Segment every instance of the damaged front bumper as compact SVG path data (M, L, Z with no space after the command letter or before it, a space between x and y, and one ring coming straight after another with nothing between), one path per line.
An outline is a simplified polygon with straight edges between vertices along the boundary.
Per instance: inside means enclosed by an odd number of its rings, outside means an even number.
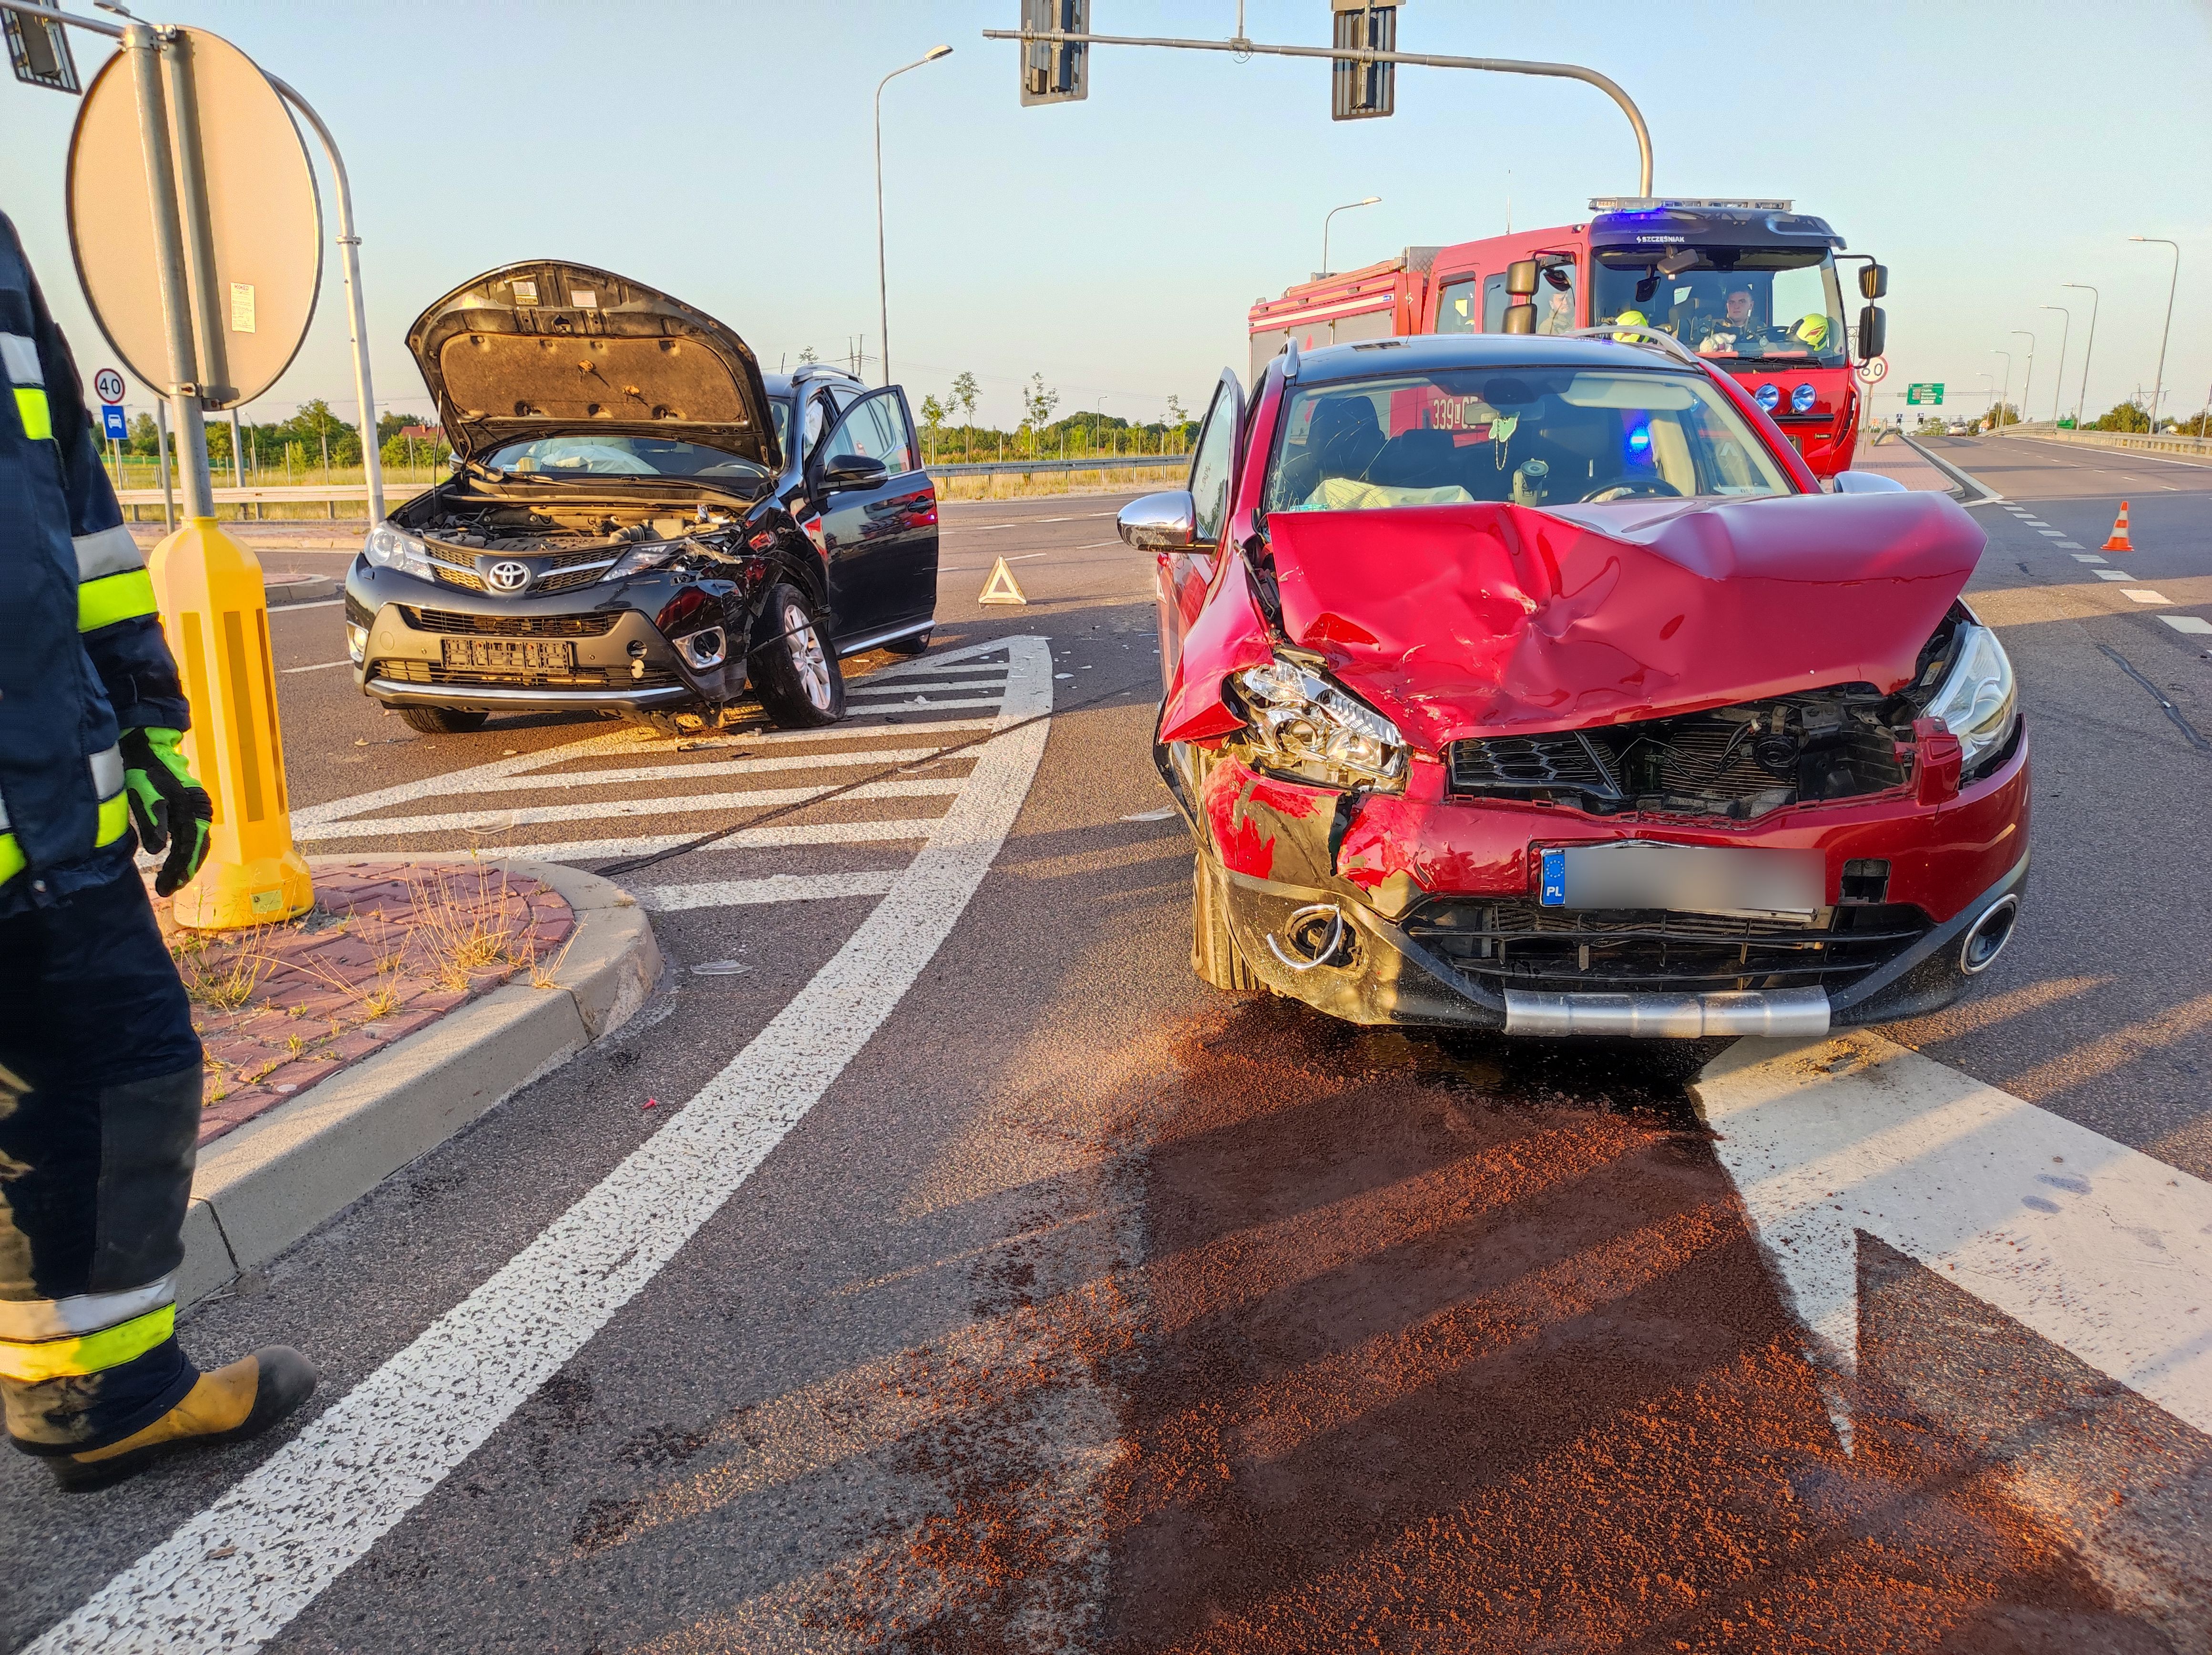
M1199 840L1200 877L1212 880L1242 961L1266 987L1348 1021L1547 1035L1815 1037L1832 1029L1927 1014L1954 1001L2002 944L2027 882L2027 747L2025 735L2000 768L1939 808L1896 795L1783 812L1754 833L1587 815L1548 807L1442 797L1360 797L1258 774L1232 752L1176 743L1158 755ZM1820 850L1834 903L1810 928L1668 914L1582 915L1536 906L1532 882L1532 846L1627 838ZM1843 898L1844 870L1881 863L1888 870L1876 902Z

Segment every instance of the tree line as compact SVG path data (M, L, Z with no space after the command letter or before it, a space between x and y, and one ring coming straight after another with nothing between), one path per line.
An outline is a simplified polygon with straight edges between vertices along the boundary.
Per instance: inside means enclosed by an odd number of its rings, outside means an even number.
M359 427L337 415L322 398L302 404L289 419L275 422L241 422L246 469L265 475L273 472L304 477L324 469L358 468L364 463ZM391 466L444 463L452 452L441 437L410 439L403 434L406 427L423 425L419 416L389 412L378 417L377 435L380 460ZM232 428L227 415L210 415L204 424L210 468L219 473L234 470ZM130 435L119 445L126 455L152 458L159 452L159 433L153 415L141 413L131 423Z

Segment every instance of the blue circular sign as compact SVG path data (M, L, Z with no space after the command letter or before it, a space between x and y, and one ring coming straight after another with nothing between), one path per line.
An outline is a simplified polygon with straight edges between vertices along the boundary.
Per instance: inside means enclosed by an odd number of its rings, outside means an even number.
M1811 383L1804 383L1796 386L1791 394L1791 405L1795 412L1801 414L1809 413L1814 408L1817 395L1815 387Z
M1759 386L1754 392L1754 399L1762 410L1771 413L1778 406L1781 396L1780 387L1772 384L1765 384Z

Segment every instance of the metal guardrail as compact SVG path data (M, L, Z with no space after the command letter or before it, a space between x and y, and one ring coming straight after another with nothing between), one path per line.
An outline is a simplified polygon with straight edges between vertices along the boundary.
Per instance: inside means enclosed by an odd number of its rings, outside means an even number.
M2106 448L2212 457L2212 440L2187 436L2124 433L2061 428L2045 422L2021 422L2006 426L1996 434L2026 436Z
M1084 458L1044 458L927 465L925 469L933 479L967 476L1020 476L1043 473L1188 469L1191 456L1185 454L1099 456ZM216 487L211 492L217 505L276 504L329 504L367 501L369 486L364 483ZM160 506L165 492L157 487L117 490L117 500L126 506ZM433 486L427 483L395 482L386 479L387 506L394 507Z

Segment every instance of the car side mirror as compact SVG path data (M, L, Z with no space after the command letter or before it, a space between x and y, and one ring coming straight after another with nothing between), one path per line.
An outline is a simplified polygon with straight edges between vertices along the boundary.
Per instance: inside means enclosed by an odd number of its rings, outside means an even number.
M1127 545L1141 551L1173 552L1201 549L1196 539L1194 499L1188 490L1171 490L1141 497L1121 508L1117 516L1117 532Z
M1539 266L1536 260L1521 260L1509 264L1506 277L1506 289L1510 297L1503 318L1503 331L1510 335L1529 335L1534 332L1535 317L1533 298L1537 288Z
M1869 300L1878 300L1887 296L1887 267L1880 264L1869 262L1859 271L1859 282L1862 296Z
M1833 491L1838 494L1882 494L1908 491L1906 486L1895 478L1881 473L1858 470L1845 470L1834 475Z
M1871 361L1883 355L1886 344L1886 313L1878 307L1869 305L1861 312L1857 330L1857 354L1862 361Z
M887 474L886 464L880 458L854 454L841 454L833 457L823 467L822 476L824 486L831 489L867 487L881 481Z

